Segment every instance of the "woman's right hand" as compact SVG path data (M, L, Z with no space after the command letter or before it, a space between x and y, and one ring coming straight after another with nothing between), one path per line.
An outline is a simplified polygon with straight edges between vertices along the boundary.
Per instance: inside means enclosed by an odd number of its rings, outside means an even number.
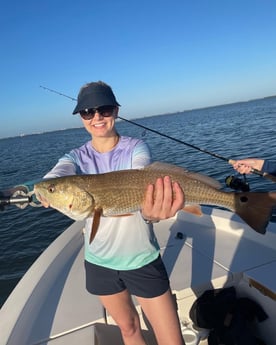
M143 218L153 222L165 219L172 217L180 210L184 207L185 197L183 192L180 186L177 182L172 182L169 176L165 176L167 177L157 179L154 185L153 184L149 184L146 191L145 198L142 209L142 214Z

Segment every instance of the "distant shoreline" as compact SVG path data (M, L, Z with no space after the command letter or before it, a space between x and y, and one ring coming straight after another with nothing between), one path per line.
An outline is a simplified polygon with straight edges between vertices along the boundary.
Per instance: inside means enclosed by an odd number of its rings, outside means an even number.
M135 117L128 120L133 121L140 119L150 118L158 116L163 116L167 115L183 113L191 111L201 110L214 108L226 106L231 105L240 104L263 100L276 98L276 95L271 95L273 96L268 96L244 101L240 101L236 102L221 104L209 106L204 107L181 110L168 113L168 112L164 113L138 117ZM78 129L83 127L71 127L69 128L58 129L52 130L46 130L41 132L33 133L23 133L13 136L5 137L1 137L0 140L22 137L22 138L28 136L42 134L52 132L56 132L65 130Z
M263 100L276 98L276 95L272 95L274 96L268 96L260 98L252 99L244 101L242 101L227 103L209 106L204 107L187 109L179 111L176 111L168 113L168 112L160 114L150 115L142 117L137 118L133 118L130 120L135 120L153 117L157 116L161 116L166 115L183 113L191 111L201 110L215 108L232 105L239 104L247 103L257 101Z

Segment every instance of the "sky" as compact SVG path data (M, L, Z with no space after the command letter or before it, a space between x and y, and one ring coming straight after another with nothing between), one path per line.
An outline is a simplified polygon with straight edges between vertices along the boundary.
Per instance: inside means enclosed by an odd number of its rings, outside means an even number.
M81 126L80 117L71 115L76 102L39 87L48 87L76 99L81 86L88 82L101 80L111 85L118 101L121 105L120 115L129 119L236 102L276 95L276 0L102 0L80 0L76 1L60 0L5 0L1 2L0 23L0 57L0 86L1 116L0 138Z

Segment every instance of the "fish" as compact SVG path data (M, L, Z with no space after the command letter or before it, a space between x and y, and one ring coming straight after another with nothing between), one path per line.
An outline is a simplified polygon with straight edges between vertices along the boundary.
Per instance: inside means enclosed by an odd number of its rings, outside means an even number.
M273 209L276 205L276 192L229 192L221 190L221 184L216 180L204 174L193 172L181 167L167 163L155 162L141 169L122 170L98 174L75 175L46 179L34 185L34 193L39 201L47 200L51 207L75 220L82 220L93 216L93 220L90 240L90 244L96 234L102 216L109 217L129 215L142 209L146 189L149 184L154 184L158 177L169 176L173 182L178 182L184 192L185 198L185 204L183 210L198 215L202 214L199 205L210 205L227 209L235 213L254 230L259 233L265 234Z

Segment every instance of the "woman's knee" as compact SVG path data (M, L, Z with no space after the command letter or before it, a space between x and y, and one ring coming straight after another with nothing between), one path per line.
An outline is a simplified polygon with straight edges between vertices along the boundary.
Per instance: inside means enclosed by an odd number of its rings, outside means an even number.
M133 313L131 316L123 320L120 320L118 323L119 329L120 327L121 332L124 337L131 337L137 333L139 330L140 332L140 322L139 317L137 313Z

